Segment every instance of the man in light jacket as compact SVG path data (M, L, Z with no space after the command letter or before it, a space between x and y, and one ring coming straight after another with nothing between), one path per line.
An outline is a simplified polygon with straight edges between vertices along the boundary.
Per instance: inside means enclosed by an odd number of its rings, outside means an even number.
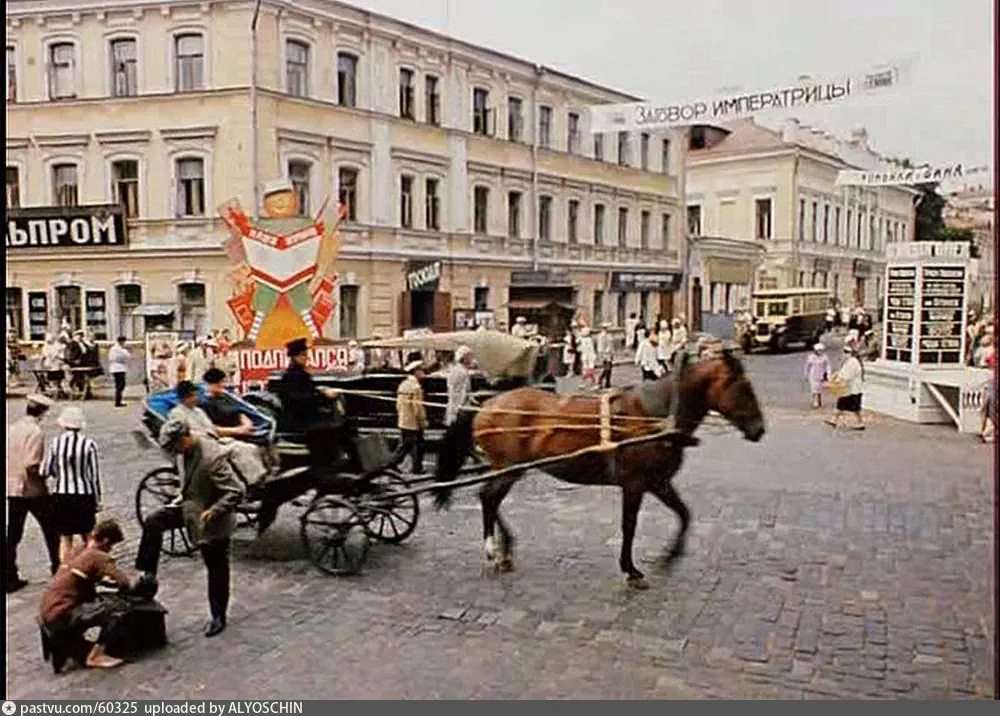
M601 367L601 372L599 378L599 387L605 389L610 389L611 383L614 355L614 350L613 341L609 333L610 324L605 322L598 337L597 346L598 357Z
M469 367L471 360L471 351L467 346L461 345L456 352L454 364L449 371L447 379L448 400L445 417L445 426L451 426L458 417L462 407L468 404L471 387L471 377Z
M656 380L663 376L664 370L657 357L657 339L656 334L650 333L642 343L640 344L635 356L635 364L639 366L642 372L642 376L643 380Z
M423 475L424 441L424 431L428 424L421 382L424 376L423 361L419 359L410 361L405 367L408 376L400 385L397 392L396 406L398 419L398 424L401 434L401 443L392 459L392 466L398 466L406 456L412 453L412 473L417 476Z

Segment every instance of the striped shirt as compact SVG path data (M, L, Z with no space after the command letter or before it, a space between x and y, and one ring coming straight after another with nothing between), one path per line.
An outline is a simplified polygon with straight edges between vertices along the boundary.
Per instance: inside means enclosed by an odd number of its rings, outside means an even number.
M96 442L74 430L67 430L50 442L41 471L43 478L55 478L54 494L94 495L99 502L101 498L101 487L98 450Z

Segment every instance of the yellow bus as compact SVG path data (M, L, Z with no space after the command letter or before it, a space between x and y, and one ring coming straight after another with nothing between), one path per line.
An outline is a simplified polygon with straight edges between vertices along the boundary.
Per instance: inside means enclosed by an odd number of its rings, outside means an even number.
M776 352L785 351L792 343L801 343L810 346L818 341L824 333L826 312L835 302L831 291L821 288L789 288L785 289L764 289L753 292L751 300L751 309L755 320L742 339L744 350L749 353L755 348L767 347Z

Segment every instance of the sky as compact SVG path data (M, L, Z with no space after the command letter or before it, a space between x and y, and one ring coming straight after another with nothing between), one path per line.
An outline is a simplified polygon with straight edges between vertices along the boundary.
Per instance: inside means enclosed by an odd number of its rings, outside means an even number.
M347 0L353 4L661 103L697 98L736 88L751 91L785 86L804 74L823 78L905 59L913 60L911 77L890 95L794 111L799 121L845 137L856 127L866 127L873 149L885 155L910 157L915 163L993 165L994 152L994 0L688 0L423 0ZM772 113L759 119L766 124L779 123L786 115Z

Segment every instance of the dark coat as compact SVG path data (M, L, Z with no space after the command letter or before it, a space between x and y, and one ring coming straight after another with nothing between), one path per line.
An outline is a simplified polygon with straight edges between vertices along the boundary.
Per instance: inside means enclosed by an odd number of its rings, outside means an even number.
M195 544L222 540L230 537L235 529L235 510L245 497L245 489L233 470L228 459L228 450L211 437L197 437L193 452L183 457L184 467L184 477L182 509L187 530ZM202 520L202 513L210 508L214 514L207 522Z
M321 420L321 408L324 403L324 398L319 392L312 377L307 370L293 362L284 373L276 391L282 403L282 429L291 432L303 432L309 425Z

